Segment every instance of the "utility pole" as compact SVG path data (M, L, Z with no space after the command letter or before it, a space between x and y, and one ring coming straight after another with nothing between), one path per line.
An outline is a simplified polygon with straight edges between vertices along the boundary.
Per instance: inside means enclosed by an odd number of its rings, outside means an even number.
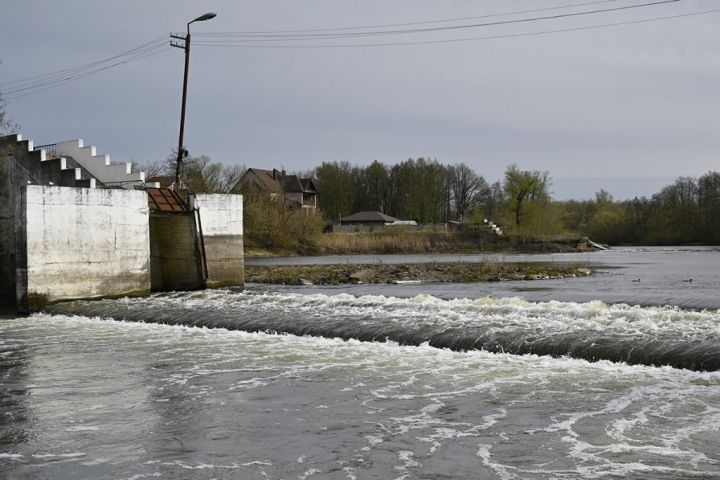
M179 137L176 166L175 181L174 188L176 192L180 192L180 186L182 166L183 159L189 154L184 147L184 132L186 108L189 62L191 37L190 30L190 24L199 21L204 21L212 19L217 15L213 12L209 12L187 23L187 32L185 36L172 34L171 38L183 41L185 45L171 41L171 46L184 49L185 54L184 73L182 98Z

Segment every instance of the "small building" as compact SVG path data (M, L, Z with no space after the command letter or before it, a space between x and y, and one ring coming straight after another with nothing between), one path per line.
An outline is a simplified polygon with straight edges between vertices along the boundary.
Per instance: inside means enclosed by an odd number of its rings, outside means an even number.
M352 233L375 232L396 232L400 229L407 231L418 231L426 229L428 226L419 226L415 220L402 220L378 211L361 211L340 219L340 224L332 224L332 232L337 233Z
M266 170L254 168L249 168L233 190L248 194L258 193L268 194L273 201L282 196L286 205L291 208L300 208L307 214L315 214L317 209L317 191L311 178L301 178L296 175L289 175L283 170Z
M403 224L407 224L401 220L378 211L361 211L340 219L340 225L367 226L383 226L396 224L396 222L403 222Z

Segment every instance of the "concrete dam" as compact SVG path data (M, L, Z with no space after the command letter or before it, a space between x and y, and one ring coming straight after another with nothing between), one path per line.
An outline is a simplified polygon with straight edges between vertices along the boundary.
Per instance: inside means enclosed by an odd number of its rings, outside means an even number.
M108 155L98 155L94 146L85 146L81 139L37 147L19 135L0 137L0 302L11 305L20 313L29 313L63 300L147 295L154 291L190 290L244 285L243 200L241 195L180 192L145 182L144 172L134 172L130 163L112 163Z

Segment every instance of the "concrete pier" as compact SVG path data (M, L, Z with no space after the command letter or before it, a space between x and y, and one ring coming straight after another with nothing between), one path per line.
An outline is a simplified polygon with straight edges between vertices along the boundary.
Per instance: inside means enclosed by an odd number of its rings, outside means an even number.
M15 239L17 248L16 263L16 281L18 308L21 312L34 311L49 303L67 299L149 294L151 287L150 276L149 211L145 192L117 189L85 189L29 185L21 188L16 199Z
M196 194L192 206L198 209L199 215L199 226L201 230L207 270L207 287L212 288L240 285L244 285L243 208L243 199L242 195L220 194Z

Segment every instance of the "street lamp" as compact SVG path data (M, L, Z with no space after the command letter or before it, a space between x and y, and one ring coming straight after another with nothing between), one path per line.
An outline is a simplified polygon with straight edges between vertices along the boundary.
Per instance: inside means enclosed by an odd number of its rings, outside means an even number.
M187 156L187 152L184 148L184 131L186 104L190 47L191 36L190 33L190 24L200 21L206 21L215 17L217 13L209 12L187 23L187 32L186 36L176 35L171 35L172 38L184 40L184 45L178 44L171 42L171 46L184 49L185 53L184 79L183 84L182 100L180 124L179 139L177 157L175 181L175 191L180 191L180 178L183 158Z

